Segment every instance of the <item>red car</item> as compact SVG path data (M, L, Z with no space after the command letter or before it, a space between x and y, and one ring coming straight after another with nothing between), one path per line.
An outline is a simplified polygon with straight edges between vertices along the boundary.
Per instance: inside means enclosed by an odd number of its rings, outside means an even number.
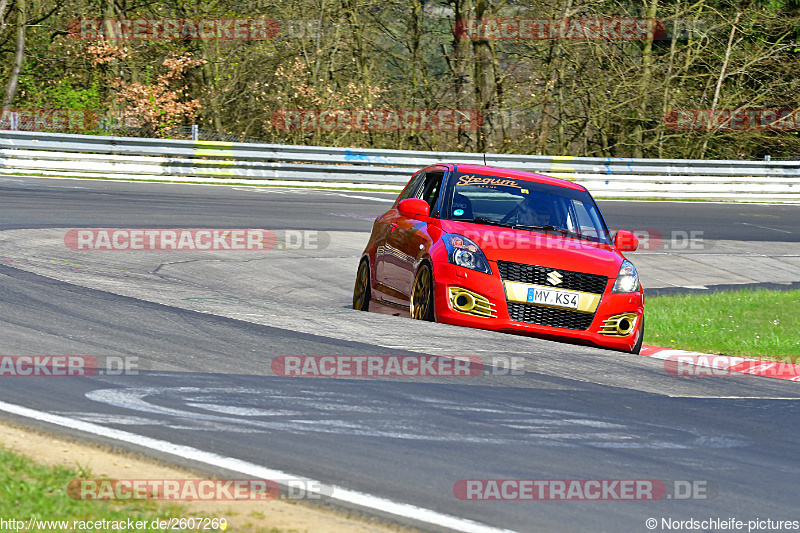
M583 186L564 180L518 171L474 165L443 164L431 166L415 173L390 210L378 217L358 268L353 299L354 308L458 325L541 337L638 353L641 347L644 331L643 311L644 295L635 267L621 252L636 250L639 241L633 233L621 230L612 238L601 213L589 192Z

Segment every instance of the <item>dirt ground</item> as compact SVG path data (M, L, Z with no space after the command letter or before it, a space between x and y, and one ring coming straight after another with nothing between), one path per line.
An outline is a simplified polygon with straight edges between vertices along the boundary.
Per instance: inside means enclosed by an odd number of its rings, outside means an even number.
M277 533L274 528L282 532L313 533L367 533L410 532L414 530L380 522L370 523L367 518L347 516L345 511L330 510L300 503L290 503L278 500L264 502L234 501L174 502L186 508L188 516L210 516L228 519L228 532ZM49 465L61 465L71 468L84 468L91 471L92 478L131 479L185 479L199 477L185 471L132 455L116 453L93 444L86 444L17 426L0 421L0 446L29 457L38 463Z

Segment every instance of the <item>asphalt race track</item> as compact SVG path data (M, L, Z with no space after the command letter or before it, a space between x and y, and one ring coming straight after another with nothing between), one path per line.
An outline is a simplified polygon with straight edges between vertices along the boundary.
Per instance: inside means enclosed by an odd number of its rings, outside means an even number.
M388 207L391 194L3 177L0 188L0 355L86 355L102 361L133 360L138 371L120 375L106 370L89 377L0 377L0 411L22 413L21 407L37 411L39 421L60 420L57 430L82 435L81 428L106 428L107 436L86 435L88 439L113 440L113 430L148 439L124 444L139 450L148 442L172 443L335 486L330 496L351 491L370 496L346 505L377 501L408 505L398 521L428 530L495 531L648 531L647 518L683 520L717 518L798 520L797 508L799 383L762 378L680 378L669 375L663 361L604 350L352 311L350 305L355 269L373 218ZM704 239L789 245L800 242L800 210L791 206L609 201L600 203L610 227L651 228L662 234L702 230ZM264 252L84 252L69 250L62 239L67 228L268 228L277 232L279 246ZM272 374L271 361L281 355L413 355L478 355L488 366L482 375L463 378L346 379L281 377ZM478 479L595 480L660 480L669 492L659 501L462 501L453 495L457 481ZM313 232L315 246L291 247L288 232ZM676 489L686 482L702 488L686 498ZM186 462L151 448L150 454L182 464ZM515 357L521 372L510 373L504 365Z
M330 231L369 231L373 218L383 212L389 200L394 200L397 194L351 191L329 191L136 183L13 177L0 177L0 229L51 227L94 227L111 224L115 227L232 227L238 225L276 229L316 229ZM757 241L800 242L800 211L796 206L701 203L598 201L608 224L611 228L653 228L666 235L674 231L703 231L706 239Z

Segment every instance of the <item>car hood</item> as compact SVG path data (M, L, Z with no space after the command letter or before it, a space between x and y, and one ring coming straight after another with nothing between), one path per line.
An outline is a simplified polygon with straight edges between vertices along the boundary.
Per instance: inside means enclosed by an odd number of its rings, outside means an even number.
M613 278L617 276L621 263L625 259L615 247L606 244L590 242L562 236L518 229L504 228L472 223L442 220L442 230L447 233L460 234L474 241L481 249L489 261L503 261L544 266L558 269L597 274Z

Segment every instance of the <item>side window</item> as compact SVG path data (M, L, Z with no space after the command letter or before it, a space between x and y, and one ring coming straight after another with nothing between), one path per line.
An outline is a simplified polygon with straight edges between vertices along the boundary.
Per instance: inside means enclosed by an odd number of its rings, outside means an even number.
M412 178L396 202L409 198L419 197L418 192L419 194L420 186L426 174L420 172L412 177Z
M438 216L438 201L440 194L444 173L441 171L427 172L424 186L420 197L428 203L431 209L430 211L432 216Z

